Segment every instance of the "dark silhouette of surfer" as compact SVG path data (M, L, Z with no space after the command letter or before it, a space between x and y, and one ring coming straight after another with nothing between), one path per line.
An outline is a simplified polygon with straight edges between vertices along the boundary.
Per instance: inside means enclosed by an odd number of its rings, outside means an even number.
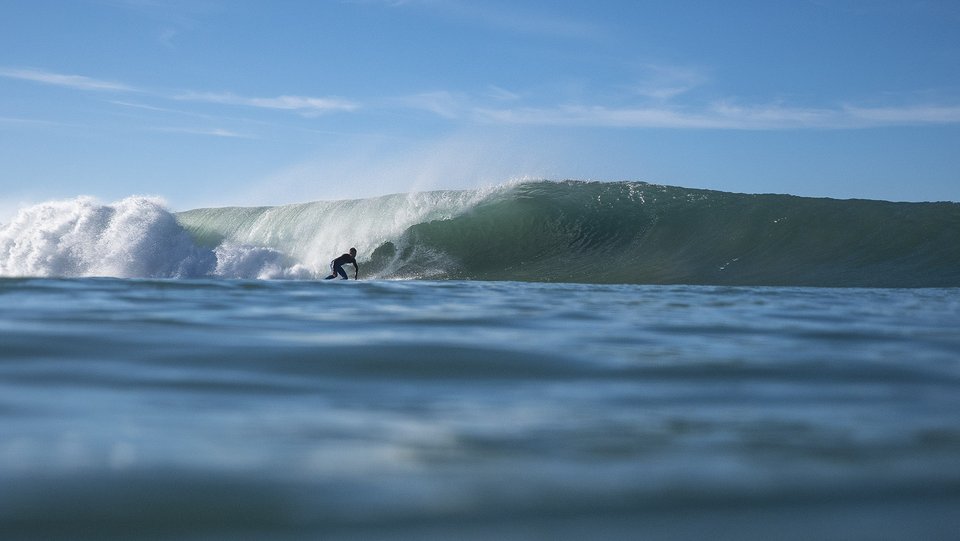
M354 279L358 279L359 266L356 260L357 249L353 248L350 248L349 253L342 254L331 262L332 273L324 279L334 279L338 275L343 279L347 281L348 277L342 265L349 264L353 264L355 271Z

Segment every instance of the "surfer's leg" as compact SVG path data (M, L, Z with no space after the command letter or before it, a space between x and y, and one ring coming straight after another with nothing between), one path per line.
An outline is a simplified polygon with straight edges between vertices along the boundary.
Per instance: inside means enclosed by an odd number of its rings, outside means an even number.
M335 267L335 273L340 275L342 279L346 280L349 278L348 277L343 267L339 265Z

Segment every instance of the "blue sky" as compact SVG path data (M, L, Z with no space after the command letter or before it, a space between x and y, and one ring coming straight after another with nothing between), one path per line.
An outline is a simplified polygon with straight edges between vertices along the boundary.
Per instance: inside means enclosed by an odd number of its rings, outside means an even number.
M954 0L637 1L293 0L1 0L0 9L0 222L25 203L84 195L108 201L134 194L162 196L175 211L202 206L278 204L441 188L467 188L521 178L629 180L740 192L919 201L960 199L960 4Z

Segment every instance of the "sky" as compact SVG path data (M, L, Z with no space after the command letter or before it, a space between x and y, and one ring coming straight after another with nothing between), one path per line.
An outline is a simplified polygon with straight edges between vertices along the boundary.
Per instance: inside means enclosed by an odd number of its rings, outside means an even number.
M271 205L437 189L463 189L525 179L631 180L734 192L907 201L960 201L960 3L955 0L570 1L498 0L0 0L0 223L26 204L89 195L106 202L132 195L158 196L174 210L227 205Z

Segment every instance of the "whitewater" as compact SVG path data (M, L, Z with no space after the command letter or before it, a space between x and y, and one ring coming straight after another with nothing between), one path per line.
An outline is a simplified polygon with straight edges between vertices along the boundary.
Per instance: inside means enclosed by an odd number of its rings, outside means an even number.
M940 287L960 285L960 203L901 203L739 194L628 182L568 182L531 182L474 190L419 192L364 199L259 207L204 208L171 214L158 200L133 196L111 204L99 204L88 198L43 203L20 211L10 223L0 227L0 276L64 277L318 279L329 273L329 262L352 246L357 248L364 278L502 280L595 283L746 285L795 285L841 287Z

